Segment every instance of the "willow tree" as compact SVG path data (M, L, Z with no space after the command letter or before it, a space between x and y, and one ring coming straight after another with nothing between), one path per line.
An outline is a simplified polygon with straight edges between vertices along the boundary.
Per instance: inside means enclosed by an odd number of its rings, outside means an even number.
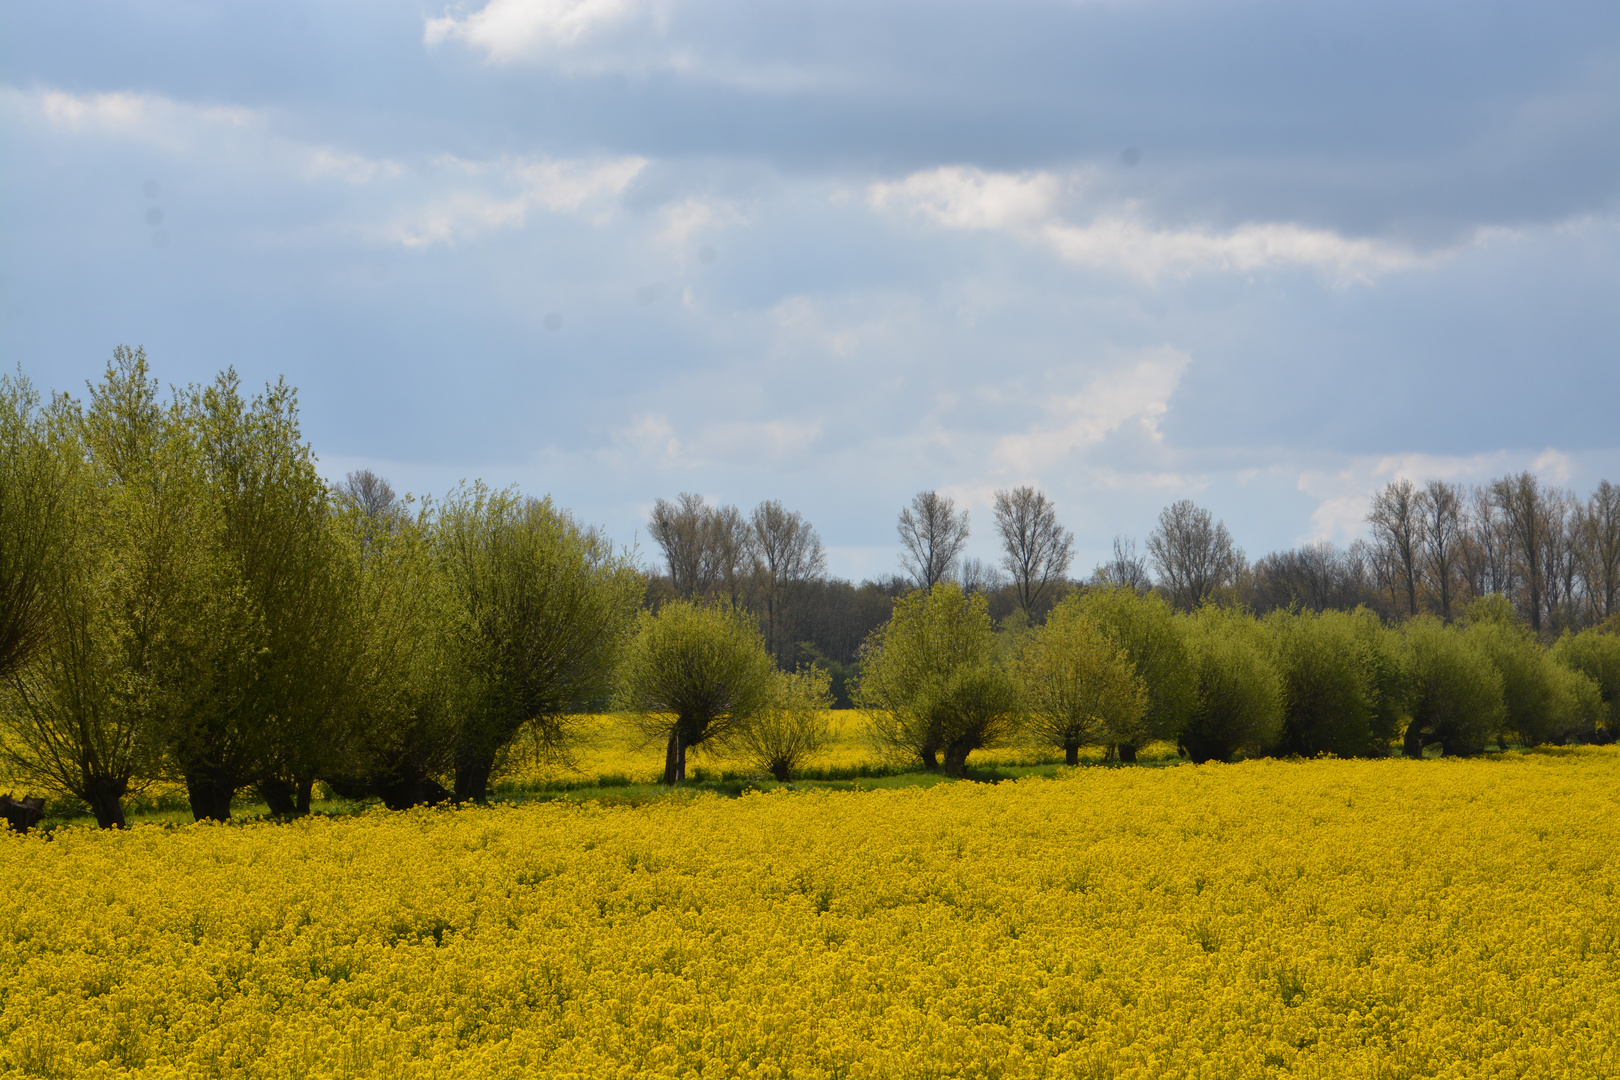
M1502 678L1489 656L1465 635L1426 614L1410 619L1402 628L1411 674L1411 713L1404 737L1404 754L1408 757L1422 757L1425 747L1439 742L1446 757L1482 753L1488 741L1499 733L1505 714Z
M879 747L897 757L919 761L930 771L941 768L955 776L965 775L967 758L973 750L1004 745L1020 733L1023 718L1016 683L1005 666L983 594L965 594L955 582L941 581L928 591L919 589L896 601L890 621L872 633L863 649L860 678L855 695L856 705L867 713L870 736Z
M615 667L630 623L645 592L645 583L628 552L617 552L602 533L583 527L548 499L525 498L514 490L495 492L479 482L453 491L436 518L434 536L457 611L451 648L466 688L458 697L460 716L454 754L456 799L484 802L498 755L526 728L542 750L561 751L568 740L566 717L611 694Z
M254 784L276 813L306 809L313 779L342 741L334 730L342 718L354 650L345 612L350 582L344 577L329 526L327 491L298 427L296 392L280 380L249 400L229 368L208 385L191 388L173 405L165 439L174 463L153 474L136 453L123 453L121 437L139 429L130 419L152 411L152 394L138 394L137 407L123 407L117 385L94 400L92 414L108 405L107 453L130 477L130 496L144 506L139 531L130 541L159 551L155 565L170 584L156 643L145 664L154 704L153 717L171 769L185 782L194 817L226 820L236 791ZM160 514L165 508L178 505L185 531L177 533ZM132 581L130 596L138 596L140 583Z
M646 736L664 741L667 755L662 783L673 785L685 780L687 752L698 746L728 744L783 705L781 678L751 615L722 603L697 604L690 601L673 601L654 612L641 612L620 669L616 701Z
M1097 624L1108 639L1122 652L1147 689L1148 701L1139 730L1130 738L1120 738L1117 745L1121 761L1135 762L1137 748L1152 740L1177 740L1196 701L1196 681L1182 630L1168 604L1156 594L1142 594L1129 587L1097 587L1080 596L1080 609Z
M827 712L832 706L829 674L822 668L807 667L793 673L777 672L775 691L769 705L750 723L744 726L733 741L748 762L782 782L790 782L810 760L824 749L833 736Z
M1078 596L1071 594L1053 608L1044 624L1029 633L1018 656L1018 673L1028 718L1028 732L1042 743L1063 749L1067 765L1078 765L1081 746L1135 739L1147 709L1148 693L1124 654L1081 609Z
M27 379L20 375L0 377L0 677L19 669L43 644L48 620L42 593L49 566L69 535L64 516L63 461L49 446L37 394Z
M140 698L127 663L118 605L109 588L118 552L106 543L113 504L95 482L76 432L77 408L60 398L53 409L56 508L72 542L59 545L40 576L35 597L44 632L31 658L0 679L1 762L9 776L77 799L88 805L103 829L124 825L123 799L152 776L154 763Z
M361 647L353 677L349 721L343 733L347 741L334 768L320 775L338 794L353 798L377 796L392 810L442 801L450 794L439 781L453 773L464 691L453 652L461 616L444 563L436 557L432 542L430 514L423 508L411 513L409 503L369 505L352 491L340 494L334 522L355 568L355 628Z
M1271 750L1283 734L1285 687L1272 661L1266 631L1244 612L1206 606L1186 618L1187 639L1196 680L1196 696L1188 721L1180 735L1180 747L1194 763L1230 761L1237 753L1256 754Z

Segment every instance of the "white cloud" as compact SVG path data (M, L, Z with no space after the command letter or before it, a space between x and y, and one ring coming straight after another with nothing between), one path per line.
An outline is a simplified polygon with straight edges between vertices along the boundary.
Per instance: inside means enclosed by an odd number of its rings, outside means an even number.
M1406 249L1379 240L1346 238L1334 232L1286 223L1249 223L1225 231L1156 227L1146 220L1140 208L1129 204L1096 211L1083 224L1070 219L1082 213L1086 173L1057 174L1052 172L996 173L963 166L947 166L915 173L899 181L873 183L867 190L868 203L873 209L916 214L946 229L1001 231L1049 248L1072 265L1124 271L1150 280L1163 275L1213 270L1247 272L1273 267L1299 266L1331 269L1353 277L1366 277L1419 263L1419 257Z
M873 183L868 192L869 204L878 209L897 207L923 214L944 227L956 229L998 229L1021 228L1039 224L1050 215L1063 185L1054 174L1043 172L1015 174L988 173L973 167L951 166L915 173L896 183Z
M504 63L534 54L573 48L607 28L644 15L646 6L633 0L491 0L484 8L464 16L450 14L425 20L424 42L431 47L453 38L484 50L492 61Z
M1159 442L1158 421L1168 411L1169 401L1191 359L1185 352L1166 345L1139 353L1135 359L1094 377L1080 393L1046 398L1046 418L1021 433L1002 436L996 443L991 459L1004 470L1021 475L1031 475L1079 451L1099 443L1126 424L1135 421L1149 440Z
M467 241L495 229L519 229L526 225L531 211L538 208L555 213L576 213L591 209L600 221L627 186L646 165L646 159L630 157L595 160L502 159L480 162L448 157L437 160L440 171L481 181L485 187L453 189L400 213L381 231L385 240L416 248Z
M206 156L227 165L244 165L257 171L270 171L307 180L335 178L355 185L401 176L404 167L389 159L368 157L339 148L287 138L276 133L270 115L262 110L191 103L151 94L120 92L78 95L51 89L25 91L0 87L0 107L9 116L26 123L42 123L57 133L91 139L114 139L140 144L170 155Z

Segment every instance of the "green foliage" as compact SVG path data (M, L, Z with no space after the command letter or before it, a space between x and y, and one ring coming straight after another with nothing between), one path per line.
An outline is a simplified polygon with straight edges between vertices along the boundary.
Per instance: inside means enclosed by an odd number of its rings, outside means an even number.
M1282 736L1284 717L1284 685L1271 659L1268 639L1261 625L1240 610L1207 606L1186 618L1187 634L1197 682L1196 704L1180 738L1181 746L1193 762L1230 761L1237 753L1256 754L1271 750Z
M768 707L737 732L734 741L741 755L753 766L767 772L777 781L790 782L808 762L827 745L831 737L831 725L825 711L831 706L830 677L824 670L812 667L793 673L777 672L773 697Z
M321 777L347 795L379 795L387 806L398 809L438 800L444 795L437 779L452 774L460 719L466 708L460 696L465 689L450 645L461 638L463 610L457 605L446 568L432 545L431 518L425 508L413 516L402 510L381 521L368 517L357 505L344 504L333 517L333 526L355 571L356 627L363 645L354 673L347 740L339 767Z
M1493 663L1500 677L1505 711L1503 728L1526 745L1565 741L1569 735L1579 734L1584 722L1580 715L1586 690L1564 677L1569 670L1560 668L1540 646L1530 631L1515 619L1504 597L1494 596L1475 601L1467 610L1465 637Z
M1592 627L1577 634L1565 633L1552 648L1552 657L1565 668L1582 673L1595 684L1598 690L1606 733L1611 738L1620 737L1620 632L1608 632Z
M211 385L191 388L178 409L180 433L191 446L188 504L201 518L201 545L184 555L203 629L183 656L171 657L178 669L175 703L162 732L168 751L185 780L195 816L225 819L235 790L255 781L277 812L292 812L296 792L307 792L316 772L331 762L328 751L343 744L338 727L355 659L357 636L347 622L353 583L328 525L328 492L298 427L296 392L281 380L246 400L234 371L227 369Z
M1194 668L1179 625L1169 606L1156 594L1143 595L1127 587L1104 587L1087 590L1080 598L1080 609L1101 628L1102 632L1119 648L1147 689L1147 707L1140 725L1131 738L1120 738L1123 756L1133 757L1132 749L1153 740L1177 741L1195 706L1197 689Z
M1376 678L1377 658L1360 619L1348 613L1328 610L1319 614L1278 610L1263 620L1272 635L1272 656L1284 686L1284 725L1278 751L1310 757L1324 752L1346 757L1388 754L1387 733L1381 742L1378 729L1379 689Z
M0 376L0 678L17 670L44 645L49 619L41 593L50 565L71 535L64 511L64 460L52 451L34 387L19 373L16 377Z
M868 712L870 736L879 748L897 757L921 760L928 770L939 768L942 753L946 772L961 776L972 750L1003 745L1018 733L1020 721L1017 687L1005 667L983 595L966 595L955 583L942 582L929 591L917 590L896 601L892 619L868 638L855 698L858 707Z
M666 785L685 780L687 750L705 744L725 745L784 701L779 675L752 616L729 605L671 601L655 612L641 611L619 670L616 705L632 714L644 735L666 741Z
M153 772L152 750L120 646L120 627L107 590L111 549L99 540L107 534L107 507L72 426L57 422L53 440L58 520L78 542L60 545L44 569L35 598L42 621L41 645L29 662L15 667L0 683L0 766L12 778L75 798L90 806L102 828L124 825L123 801ZM54 420L73 419L64 402L58 402Z
M1147 691L1121 650L1082 609L1078 595L1070 593L1052 609L1043 625L1023 633L1018 658L1018 676L1028 717L1028 734L1043 744L1063 748L1068 765L1077 765L1080 746L1139 739L1148 703Z
M455 797L484 802L497 756L525 729L541 749L558 752L566 743L565 717L612 692L614 671L630 624L646 587L628 551L616 553L604 535L580 526L549 500L525 499L513 490L494 492L479 482L453 491L438 516L433 534L459 613L451 624L456 638L450 645L465 683L455 757Z
M1404 753L1411 757L1421 757L1425 746L1440 743L1445 755L1464 755L1482 752L1489 740L1498 734L1505 716L1502 677L1488 655L1462 633L1425 614L1409 620L1403 628L1411 677L1411 716L1404 739Z

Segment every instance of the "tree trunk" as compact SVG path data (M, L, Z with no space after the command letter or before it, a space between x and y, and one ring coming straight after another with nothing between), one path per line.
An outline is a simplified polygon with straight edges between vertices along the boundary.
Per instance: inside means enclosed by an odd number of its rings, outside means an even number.
M1421 758L1423 754L1424 742L1423 744L1421 720L1414 718L1409 724L1406 730L1403 743L1403 756L1410 758Z
M261 779L256 786L258 794L265 802L271 814L278 817L292 817L296 814L295 789L292 783L278 777Z
M122 828L126 827L126 821L121 802L124 785L102 779L92 781L86 792L86 800L95 816L99 827L103 829Z
M1076 742L1067 742L1064 747L1065 753L1065 764L1069 766L1078 766L1079 762L1079 744Z
M313 787L315 780L312 775L300 777L295 780L296 797L295 812L298 816L304 816L309 814L311 807L313 791Z
M456 802L472 801L480 804L487 803L489 781L494 762L494 753L475 746L462 746L457 749L455 757L455 788L454 795Z
M229 821L231 814L231 803L237 787L236 779L219 770L200 765L195 765L185 770L185 779L189 804L196 821L206 820Z
M662 784L673 786L685 780L685 747L682 740L680 729L677 725L670 732L666 750L666 763Z
M938 771L939 767L938 755L941 748L936 742L926 740L919 750L919 755L922 759L925 771L931 772Z
M1120 743L1118 747L1119 757L1122 764L1135 764L1137 761L1137 749L1133 744L1125 743Z
M946 746L944 752L944 771L950 775L960 778L965 777L967 759L972 750L977 748L977 741L961 740Z

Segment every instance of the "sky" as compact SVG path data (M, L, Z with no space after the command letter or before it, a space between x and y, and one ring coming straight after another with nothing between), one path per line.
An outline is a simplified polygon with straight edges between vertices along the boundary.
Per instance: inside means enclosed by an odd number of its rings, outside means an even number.
M402 491L441 495L464 478L546 495L653 561L645 523L654 500L689 491L744 508L776 498L818 527L834 574L859 579L898 571L895 516L918 490L941 490L971 512L970 555L994 560L993 492L1028 483L1045 491L1076 538L1078 575L1106 556L1115 535L1145 539L1164 505L1188 497L1221 518L1250 556L1321 539L1343 544L1363 534L1368 495L1395 477L1479 482L1525 468L1585 496L1602 477L1620 481L1620 5L1593 3L1281 2L761 0L339 0L215 3L0 0L0 362L48 389L83 391L119 344L144 347L159 379L183 387L232 364L250 386L283 376L298 388L305 434L330 478L369 467Z

